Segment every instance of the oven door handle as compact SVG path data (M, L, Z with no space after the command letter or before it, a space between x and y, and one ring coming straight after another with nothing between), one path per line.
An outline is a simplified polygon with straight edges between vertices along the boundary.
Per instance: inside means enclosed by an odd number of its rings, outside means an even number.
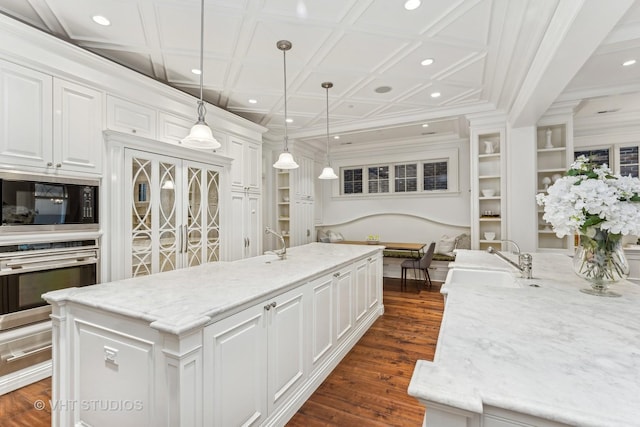
M97 262L97 257L94 251L83 253L77 253L61 255L38 257L6 262L6 267L13 268L21 268L24 266L36 265L41 266L46 265L50 265L54 266L66 261L67 263L71 260L73 262L78 262L84 260L91 260L91 262Z
M11 353L11 356L8 357L4 360L8 363L16 362L17 361L36 354L49 350L52 348L52 344L49 344L42 347L41 347L15 355L15 354Z
M97 264L97 257L92 257L84 258L77 258L66 261L61 261L49 262L27 265L21 266L18 268L5 269L0 271L0 276L13 275L23 273L39 271L50 270L58 268L70 267L86 265Z

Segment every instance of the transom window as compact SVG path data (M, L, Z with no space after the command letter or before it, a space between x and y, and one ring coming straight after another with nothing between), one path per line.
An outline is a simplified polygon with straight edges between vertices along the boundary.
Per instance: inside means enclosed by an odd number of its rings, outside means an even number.
M425 160L419 162L378 165L369 165L353 167L341 167L342 194L346 195L353 194L381 194L431 192L446 191L450 190L449 174L450 170L450 159Z

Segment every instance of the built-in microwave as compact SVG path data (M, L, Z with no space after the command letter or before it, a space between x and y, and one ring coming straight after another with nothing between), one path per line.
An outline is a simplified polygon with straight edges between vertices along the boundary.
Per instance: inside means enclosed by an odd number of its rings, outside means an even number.
M0 223L0 232L45 231L74 230L99 230L99 180L76 178L66 178L54 176L40 176L9 172L0 172L0 197L2 204Z

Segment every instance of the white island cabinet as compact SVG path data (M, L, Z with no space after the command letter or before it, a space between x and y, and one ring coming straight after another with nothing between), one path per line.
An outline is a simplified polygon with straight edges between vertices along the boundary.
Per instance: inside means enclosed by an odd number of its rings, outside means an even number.
M311 244L288 249L286 260L267 255L230 262L217 262L153 275L47 293L44 298L53 306L53 426L198 426L283 425L301 406L383 311L382 298L382 246Z
M424 427L640 427L640 316L640 286L628 281L617 282L611 288L622 296L618 298L599 297L579 292L589 284L574 273L570 257L555 253L533 253L533 279L523 279L511 266L485 251L457 251L456 258L441 291L447 295L434 361L417 361L408 392L426 406Z

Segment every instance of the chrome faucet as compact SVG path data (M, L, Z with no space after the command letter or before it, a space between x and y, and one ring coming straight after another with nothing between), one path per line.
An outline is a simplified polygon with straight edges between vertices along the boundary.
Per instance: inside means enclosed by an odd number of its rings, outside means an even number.
M282 246L281 249L276 250L272 251L266 251L265 254L274 254L278 256L278 258L282 260L286 258L286 244L284 238L281 234L279 234L269 227L266 227L265 231L265 235L270 233L278 237L280 240Z
M514 242L510 240L503 240L504 242L508 242L512 243L517 248L518 262L517 264L511 260L499 251L492 247L488 247L487 250L489 253L494 254L518 270L521 274L523 278L530 279L532 278L532 256L527 253L521 253L518 245Z

